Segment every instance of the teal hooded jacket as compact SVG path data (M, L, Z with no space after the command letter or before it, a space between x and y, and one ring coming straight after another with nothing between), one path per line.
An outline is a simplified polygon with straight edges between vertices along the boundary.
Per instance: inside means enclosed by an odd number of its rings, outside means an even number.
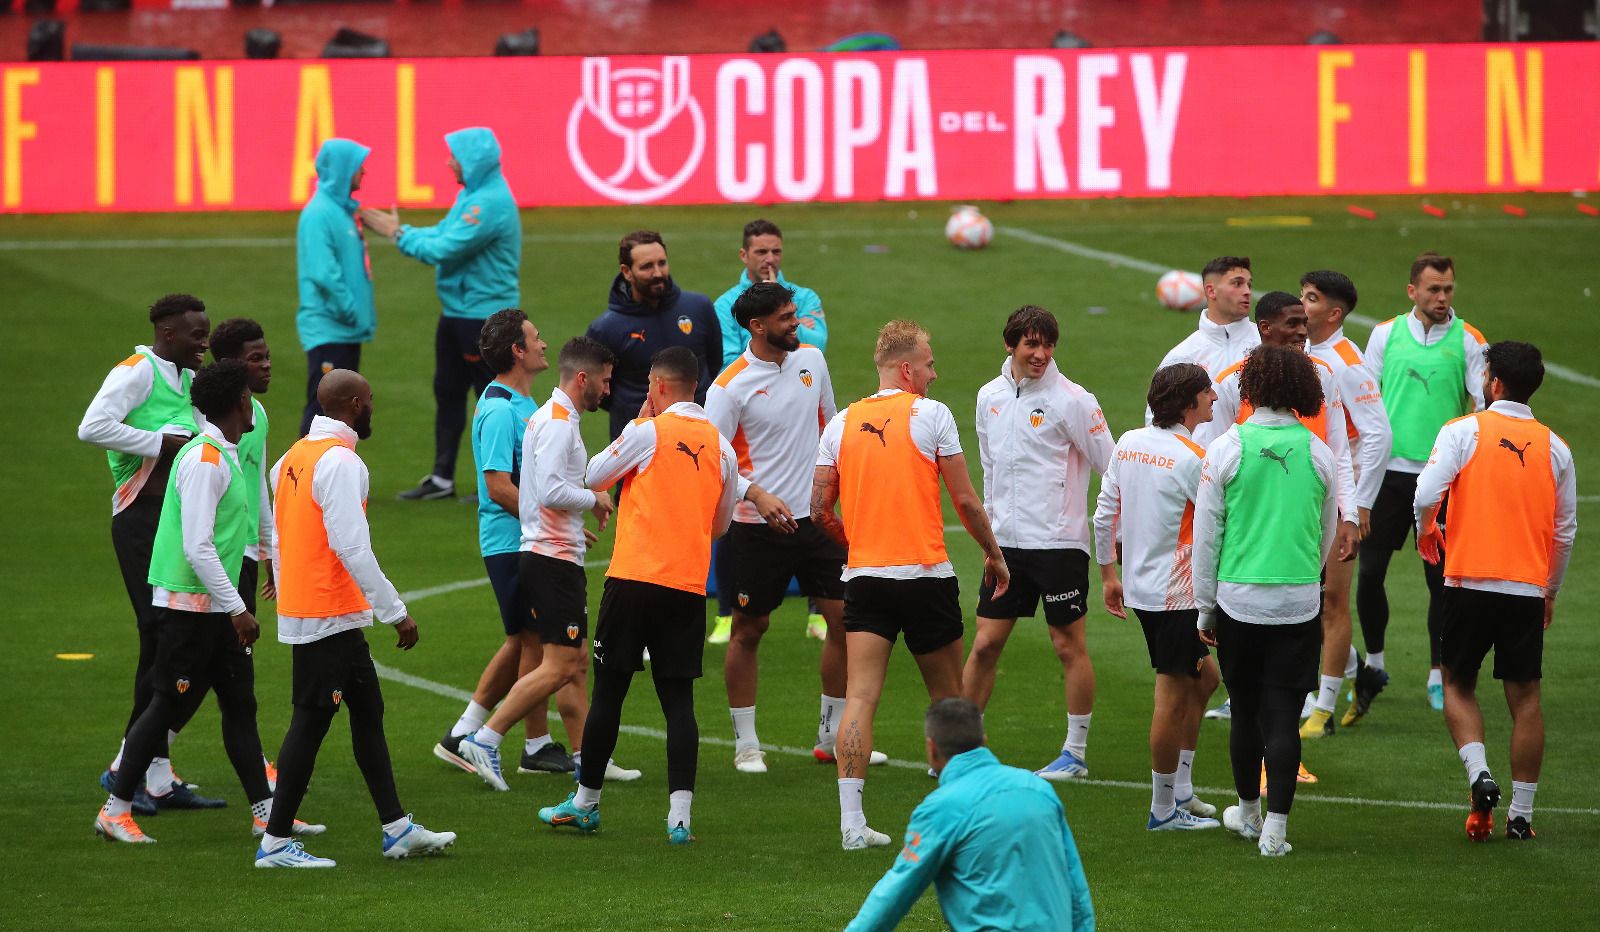
M296 319L298 333L304 350L328 344L358 344L372 341L375 329L376 315L366 244L356 216L359 204L351 195L351 182L371 151L368 147L347 139L333 138L322 143L314 162L318 179L315 192L301 211L297 232L297 264L299 303Z
M436 267L436 288L444 316L483 320L500 309L520 306L520 271L522 232L515 199L501 172L501 147L491 129L476 127L455 131L444 136L447 146L462 169L462 187L450 211L439 223L428 227L402 226L396 242L402 253Z
M1094 931L1095 920L1086 879L1063 808L1053 786L1029 771L1003 765L985 746L953 756L939 774L939 786L914 809L900 855L870 893L846 932L893 929L931 882L947 923L955 931L1000 929L1022 932L1053 930Z

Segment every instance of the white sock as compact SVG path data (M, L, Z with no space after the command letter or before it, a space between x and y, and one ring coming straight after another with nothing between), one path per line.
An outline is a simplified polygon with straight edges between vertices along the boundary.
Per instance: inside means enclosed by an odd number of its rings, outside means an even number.
M1535 794L1537 790L1537 782L1529 783L1512 781L1512 799L1508 813L1508 818L1515 818L1520 817L1531 821L1533 813L1533 806Z
M116 773L120 769L126 744L125 737L119 745L119 750L108 768L112 773Z
M112 818L117 818L131 812L131 801L125 801L118 799L113 795L108 797L102 811L108 816Z
M552 736L548 733L539 737L525 738L524 752L528 754L532 754L536 753L544 747L553 743Z
M167 733L169 754L170 757L170 749L172 744L176 742L179 732L168 729Z
M406 830L411 821L411 817L407 815L395 821L383 824L382 828L383 832L391 837L398 837Z
M1366 661L1367 666L1377 670L1385 670L1384 651L1372 651L1367 654Z
M1344 671L1344 677L1347 679L1354 679L1359 669L1361 661L1358 653L1352 644L1349 650L1347 661Z
M176 778L172 769L170 759L157 757L153 759L147 771L147 792L153 796L162 796L171 792Z
M1438 686L1442 686L1442 672L1440 668L1435 667L1430 669L1427 682L1428 687Z
M1165 820L1173 815L1175 807L1175 773L1160 773L1152 770L1151 774L1152 784L1152 792L1151 815L1155 820Z
M1260 802L1260 797L1252 800L1239 799L1238 806L1245 822L1251 824L1261 825Z
M1192 784L1192 763L1196 750L1188 750L1180 750L1178 767L1175 776L1174 785L1175 799L1186 800L1194 795Z
M472 700L469 704L456 723L451 727L450 737L458 737L471 734L483 726L490 714L490 710Z
M251 804L252 813L255 818L263 822L270 822L273 798L269 796L262 801Z
M484 725L475 730L471 737L473 741L486 747L498 749L502 742L503 736Z
M576 792L574 803L578 807L587 809L597 807L600 801L601 789L590 789L580 784Z
M1343 678L1339 676L1320 675L1319 688L1315 702L1316 708L1329 713L1334 711L1339 690L1343 683Z
M1466 772L1469 786L1474 782L1480 774L1489 770L1486 758L1486 751L1483 742L1470 742L1458 748L1458 753Z
M448 479L432 473L431 477L436 484L444 487L453 489L454 483L452 479Z
M858 829L865 828L867 823L863 812L864 778L838 778L838 786L841 830L854 828Z
M262 837L261 848L264 852L271 853L280 849L289 843L290 839L266 834Z
M1069 714L1066 740L1063 745L1063 750L1070 751L1081 759L1086 759L1086 745L1092 714L1076 715Z
M730 708L736 747L736 753L749 749L758 749L759 745L755 725L755 706L750 707Z
M834 727L842 715L845 702L844 698L839 698L822 695L820 701L819 722L817 736L817 746L825 748L832 752L836 738Z
M1262 830L1264 836L1270 835L1285 839L1288 813L1275 813L1269 811L1265 817Z
M689 790L676 790L669 793L669 811L667 819L669 827L681 825L686 828L690 827L693 792Z

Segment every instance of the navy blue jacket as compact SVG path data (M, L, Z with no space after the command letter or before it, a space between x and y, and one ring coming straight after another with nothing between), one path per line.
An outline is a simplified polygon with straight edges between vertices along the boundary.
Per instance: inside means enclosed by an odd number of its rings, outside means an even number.
M650 360L659 351L672 346L688 346L700 360L700 373L695 401L704 405L706 392L719 370L722 357L722 335L713 304L705 294L680 290L676 283L671 281L658 307L653 309L635 300L630 286L619 271L611 286L608 309L589 324L587 335L610 348L617 358L607 407L610 412L610 435L613 440L637 414L647 395Z

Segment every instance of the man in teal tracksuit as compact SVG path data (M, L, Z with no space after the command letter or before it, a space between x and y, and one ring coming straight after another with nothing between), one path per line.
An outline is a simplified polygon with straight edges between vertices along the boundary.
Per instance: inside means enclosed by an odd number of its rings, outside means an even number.
M749 332L737 323L732 312L733 303L756 281L774 280L792 290L800 325L799 335L802 342L826 351L828 331L820 297L811 289L797 285L785 279L781 270L783 247L781 231L773 222L757 218L744 226L740 258L744 268L737 282L713 302L722 332L722 368L732 364L743 352L750 339Z
M872 890L846 932L886 929L895 927L931 881L945 918L951 929L1062 930L1093 932L1095 921L1086 878L1060 802L1052 786L1027 770L1002 765L984 745L981 713L969 700L948 697L933 704L926 716L927 754L941 785L914 810L900 856Z
M363 211L367 224L381 235L393 237L401 253L436 267L436 288L442 308L435 339L436 454L433 469L416 488L399 494L402 499L436 499L454 496L454 471L466 418L467 391L480 395L495 376L479 357L479 336L485 319L497 311L519 306L522 232L515 199L501 172L501 147L492 130L474 126L446 134L445 141L451 154L448 164L462 188L447 216L430 228L400 223L397 212Z
M295 323L308 361L307 397L299 432L304 437L314 416L324 413L317 402L317 389L323 375L337 368L359 371L361 344L372 341L376 318L368 255L357 213L359 206L353 195L360 188L370 148L350 140L337 138L324 141L314 162L318 178L316 189L300 214L297 235L299 306Z

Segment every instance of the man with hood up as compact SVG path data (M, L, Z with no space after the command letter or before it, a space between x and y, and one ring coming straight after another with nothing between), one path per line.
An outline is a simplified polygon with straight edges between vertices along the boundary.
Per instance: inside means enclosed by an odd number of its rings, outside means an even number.
M360 205L352 195L360 189L370 148L347 139L335 138L324 141L314 161L318 179L316 189L299 216L297 239L299 305L296 319L299 338L307 355L308 371L306 402L298 435L305 436L313 417L324 413L317 401L317 388L324 374L335 369L359 370L361 344L371 342L375 328L375 309L368 254L357 212Z
M586 335L608 347L616 357L609 402L611 439L615 439L626 425L636 417L646 397L651 359L659 352L673 345L690 348L700 362L699 386L694 402L704 405L707 388L719 371L722 358L722 334L712 302L705 294L681 290L671 278L664 241L658 232L642 230L626 234L619 243L620 270L611 286L607 310L590 323Z
M364 220L375 232L393 239L402 253L434 267L442 314L436 330L434 392L436 404L434 466L415 488L398 494L402 500L448 499L455 494L454 473L466 416L467 390L479 395L495 376L479 357L479 336L485 319L500 309L520 306L519 274L523 236L515 199L501 172L501 147L492 129L472 126L446 134L444 138L451 155L447 164L462 188L449 212L439 223L425 228L401 223L396 211L363 210Z

